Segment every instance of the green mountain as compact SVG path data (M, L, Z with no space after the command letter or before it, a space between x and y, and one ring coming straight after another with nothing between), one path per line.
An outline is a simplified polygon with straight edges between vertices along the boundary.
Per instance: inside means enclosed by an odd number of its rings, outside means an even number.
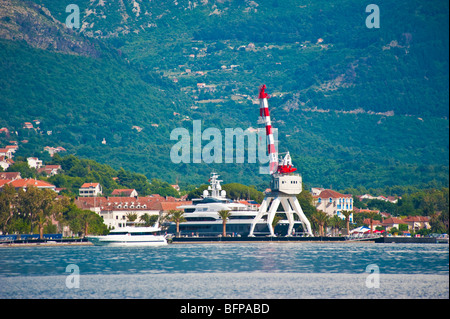
M448 1L379 1L381 27L368 29L365 22L369 14L361 1L349 0L332 3L328 1L261 0L253 1L145 1L133 0L111 1L77 1L80 11L80 29L67 29L64 23L69 14L66 10L71 0L40 0L28 1L6 0L0 4L0 125L14 132L10 138L0 134L2 145L15 138L20 144L19 154L40 154L45 146L62 146L73 154L170 182L201 183L214 168L226 181L257 185L261 188L268 184L268 176L259 174L259 163L235 163L172 163L170 150L178 140L170 140L170 134L177 128L186 128L191 134L192 143L193 120L201 120L202 129L217 128L223 136L221 143L225 143L225 128L257 128L258 107L255 103L259 85L266 83L273 125L278 128L279 152L290 151L295 165L308 185L343 189L349 187L386 187L409 185L422 188L448 186L449 148L449 75ZM40 130L23 130L23 123L38 119Z

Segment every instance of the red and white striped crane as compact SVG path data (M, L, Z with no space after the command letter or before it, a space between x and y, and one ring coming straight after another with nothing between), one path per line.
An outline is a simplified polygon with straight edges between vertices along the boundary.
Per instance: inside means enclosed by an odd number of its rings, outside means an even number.
M282 174L286 174L291 173L298 170L292 166L292 160L288 151L285 156L280 162L278 158L278 153L275 148L273 133L273 130L271 122L270 113L268 107L268 98L271 98L265 91L267 85L262 85L259 92L260 108L260 115L261 119L260 122L265 124L268 150L269 158L269 170L271 175L277 173Z

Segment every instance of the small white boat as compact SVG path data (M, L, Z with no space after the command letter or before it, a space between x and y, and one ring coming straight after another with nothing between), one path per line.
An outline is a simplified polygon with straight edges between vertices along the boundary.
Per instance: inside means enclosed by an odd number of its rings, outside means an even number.
M150 246L167 245L167 241L164 235L161 235L161 231L159 227L132 227L128 226L126 227L120 228L110 231L109 235L101 236L87 236L86 238L96 246Z

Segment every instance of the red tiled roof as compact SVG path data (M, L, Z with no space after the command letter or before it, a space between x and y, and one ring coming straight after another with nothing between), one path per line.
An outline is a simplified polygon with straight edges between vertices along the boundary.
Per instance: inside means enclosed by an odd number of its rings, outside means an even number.
M20 172L0 172L0 179L10 180L17 179L20 177Z
M55 186L51 184L44 181L28 178L24 179L18 179L10 182L9 184L15 187L15 188L31 186L35 186L39 188L55 188Z
M385 219L382 223L383 225L392 224L406 224L405 221L399 218L395 217L390 217L392 218Z
M129 195L134 191L136 190L134 189L114 189L112 193L110 194L113 195Z
M406 222L429 222L430 218L427 216L410 216L406 218L403 220Z
M381 221L373 219L372 221L373 225L381 225L382 223ZM370 220L371 219L367 218L363 220L363 224L370 225Z
M318 196L315 197L320 198L350 198L353 196L350 194L342 194L333 190L327 189L326 189L322 191L321 192Z
M132 203L135 207L132 210L157 210L159 211L164 210L164 211L168 210L177 209L178 206L189 204L193 203L190 201L165 201L164 197L152 197L148 196L146 197L107 197L79 197L75 202L77 206L83 209L88 209L94 207L101 207L102 210L129 210ZM124 208L125 204L129 207ZM138 204L141 208L137 208ZM122 207L118 208L119 204ZM144 208L143 206L147 206Z
M0 187L1 187L6 184L12 181L8 179L0 179Z
M83 188L87 188L92 187L94 188L100 184L98 183L85 183L80 187Z
M180 201L176 202L159 202L161 209L159 210L166 211L173 210L177 210L179 206L192 204L192 201Z

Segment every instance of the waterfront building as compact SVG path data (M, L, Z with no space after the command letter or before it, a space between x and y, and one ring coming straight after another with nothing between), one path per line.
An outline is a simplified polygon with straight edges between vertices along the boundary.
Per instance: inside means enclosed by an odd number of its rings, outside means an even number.
M417 231L424 228L426 229L430 229L431 227L430 223L430 218L427 216L408 216L407 218L403 219L404 222L408 224L408 229L412 231Z
M324 212L331 217L336 215L342 219L345 219L345 217L342 213L342 211L353 211L353 199L351 194L342 194L333 190L329 189L317 188L312 188L313 202L316 209ZM353 222L353 213L350 216L350 222Z
M75 200L75 204L81 209L90 210L98 214L103 218L104 224L111 228L115 229L125 227L131 222L141 222L141 217L146 214L150 216L155 215L160 217L164 214L173 209L177 209L178 206L183 205L188 205L192 203L191 201L180 201L172 197L168 198L154 195L156 196L136 197L80 197Z
M388 231L393 228L395 228L399 229L399 226L402 224L407 224L405 221L400 218L395 217L391 217L382 221L382 226L384 226L386 230L387 231Z

